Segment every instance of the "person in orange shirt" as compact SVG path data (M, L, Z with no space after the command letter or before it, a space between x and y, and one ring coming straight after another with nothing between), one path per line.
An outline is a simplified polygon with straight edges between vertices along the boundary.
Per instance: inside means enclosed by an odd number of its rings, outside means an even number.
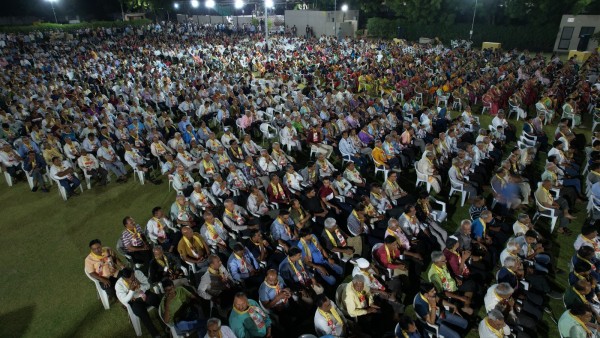
M380 166L382 165L387 169L391 169L395 171L400 172L400 160L395 156L389 156L385 153L383 149L381 140L375 140L375 147L372 152L372 156L376 166Z

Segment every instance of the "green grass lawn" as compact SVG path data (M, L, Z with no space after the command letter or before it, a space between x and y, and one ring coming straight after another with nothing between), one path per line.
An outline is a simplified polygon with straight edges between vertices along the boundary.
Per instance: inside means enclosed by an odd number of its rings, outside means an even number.
M31 193L26 182L19 182L13 187L7 187L2 177L0 181L1 228L0 245L2 249L0 264L3 272L0 276L0 337L131 337L135 335L125 312L117 302L113 302L110 310L105 311L97 299L94 286L83 272L83 261L88 252L88 242L97 237L106 245L114 248L116 241L122 230L122 220L124 216L130 215L144 227L154 206L170 207L176 193L168 191L166 179L160 186L149 184L142 186L130 179L126 184L111 183L106 187L96 187L67 202L62 202L55 185L49 194ZM585 206L580 206L577 221L571 224L572 236L552 234L554 245L553 254L557 259L559 268L568 271L567 263L573 252L572 244L585 218ZM454 231L461 220L468 217L467 206L460 208L454 196L448 205L451 217L444 225L449 231ZM558 337L556 327L546 315L541 325L540 336ZM409 190L414 190L414 173L402 175L402 186ZM562 302L552 300L550 304L558 318L563 312ZM560 288L566 287L567 274L563 274L555 281ZM491 118L483 116L480 123L486 127ZM537 162L542 167L546 156L543 152ZM441 199L447 201L447 189L443 189ZM540 228L548 228L543 220L538 223ZM547 127L547 132L553 133L555 126ZM477 337L473 331L468 337ZM518 121L518 129L523 124Z

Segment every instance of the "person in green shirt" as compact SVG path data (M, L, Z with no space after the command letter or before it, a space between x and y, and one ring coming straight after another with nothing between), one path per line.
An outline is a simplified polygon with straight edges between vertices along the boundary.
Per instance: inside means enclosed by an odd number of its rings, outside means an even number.
M178 332L187 332L199 329L200 325L199 321L200 317L198 303L199 305L199 297L181 286L175 287L172 280L166 279L161 282L165 293L159 307L159 311L163 319L169 326L173 325Z
M462 310L465 314L469 315L473 314L473 310L470 306L474 291L460 280L455 280L450 273L446 265L447 259L441 251L433 251L431 255L432 262L430 267L427 272L428 279L435 287L438 292L443 293L448 300L457 300L463 304Z
M596 330L598 329L597 325L589 323L593 316L593 312L590 306L585 304L579 304L572 307L572 309L565 311L558 321L558 329L562 337L567 338L590 338L594 336L592 329Z
M233 307L229 319L229 325L238 338L271 338L271 320L269 316L259 305L256 301L247 298L246 293L240 292L234 297Z

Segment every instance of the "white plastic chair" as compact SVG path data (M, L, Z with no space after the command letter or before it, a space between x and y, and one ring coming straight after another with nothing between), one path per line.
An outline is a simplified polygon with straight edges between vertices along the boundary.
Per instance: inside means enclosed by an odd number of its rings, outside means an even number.
M263 145L266 138L267 142L268 141L277 137L277 131L274 127L267 123L262 123L259 128L263 136Z
M21 163L21 165L22 169L26 176L26 178L28 182L30 189L33 189L34 185L34 181L29 172L24 169L24 163ZM12 181L12 176L11 179Z
M378 165L375 163L375 175L376 177L379 172L383 172L384 176L384 181L387 180L389 173L390 170L385 167L385 165Z
M556 209L544 207L536 198L536 204L537 208L535 213L532 219L533 224L535 224L540 217L543 217L550 218L551 222L551 230L550 228L551 233L552 233L558 219L558 217L556 214Z
M145 178L145 174L143 170L139 170L138 168L133 168L134 174L134 182L137 178L142 186L143 184L144 186Z
M128 315L133 327L137 337L142 336L142 331L140 318L132 311L131 307L128 302L126 306L127 311ZM149 308L148 306L148 311L155 308L151 306Z
M517 105L513 105L509 100L509 111L507 115L507 118L510 118L511 114L514 113L516 114L516 120L518 121L520 117L518 111L519 108L521 108Z
M440 337L444 338L439 333L439 328L437 325L429 323L425 320L415 311L415 315L419 323L421 323L426 332L430 338L435 338ZM415 308L416 298L421 296L418 292L413 300L413 308Z
M414 162L414 166L416 173L416 180L415 187L417 187L423 184L427 184L426 185L427 192L430 192L431 188L431 184L429 181L429 176L423 173L418 170L418 162Z
M84 270L84 272L89 279L95 284L96 289L98 298L100 299L105 310L109 310L110 308L109 296L108 296L107 292L103 289L102 288L99 281L95 278L91 276L88 272Z
M420 103L418 104L423 105L423 93L417 92L415 92L415 99L414 97L415 102Z
M462 103L461 99L453 96L453 100L452 109L454 110L458 110L458 111L462 110ZM457 108L459 109L456 109Z
M13 185L13 180L11 175L6 171L4 171L4 175L6 182L9 187L12 187Z
M469 192L464 189L464 183L459 181L455 181L454 179L450 178L451 188L449 194L449 198L453 196L454 193L460 192L461 194L461 207L464 206L466 200L469 194Z
M439 107L442 102L444 103L444 107L447 107L447 105L449 97L448 95L439 95L438 98L438 104L437 104Z
M164 319L163 316L162 311L161 313L160 309L157 311L162 322L169 328L172 338L183 338L186 336L179 335L175 327L175 325L167 323Z
M493 103L489 102L481 101L483 102L483 106L481 114L483 115L486 111L491 112L492 104Z
M429 200L441 206L441 210L435 209L430 211L430 213L433 218L436 222L441 223L445 220L446 220L448 215L447 210L446 203L438 200L432 196L429 197Z
M596 110L593 115L593 120L592 133L596 128L599 123L600 125L600 110Z
M52 178L52 179L56 184L58 188L59 195L63 198L64 202L68 200L67 192L65 188L60 184L59 180L53 177ZM78 188L80 189L83 194L83 186L81 183ZM77 173L73 173L73 175L79 179L79 175Z
M388 268L385 268L377 258L375 252L383 245L385 245L382 243L378 243L373 246L371 253L372 262L381 269L384 269L386 272L386 279L392 279L393 275L393 270Z

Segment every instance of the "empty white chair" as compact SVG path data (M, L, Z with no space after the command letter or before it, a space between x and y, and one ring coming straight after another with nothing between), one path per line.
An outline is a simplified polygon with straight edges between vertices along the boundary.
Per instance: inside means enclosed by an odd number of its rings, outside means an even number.
M376 177L379 172L383 172L384 176L384 181L387 180L389 173L390 170L385 167L385 165L379 165L375 164L375 175Z
M109 297L107 293L101 286L99 281L95 278L91 276L88 272L84 270L84 272L86 275L95 285L98 297L100 299L105 310L109 310L110 308Z
M449 198L453 196L454 193L460 192L461 194L461 206L464 206L466 200L469 194L464 188L464 183L463 183L459 181L455 181L454 179L450 178L451 188L449 194Z
M145 173L144 171L134 167L133 169L134 171L134 182L137 178L142 186L143 184L144 186L145 178Z
M262 123L259 128L263 136L263 145L266 138L267 142L268 141L277 137L277 131L273 126L268 123Z

